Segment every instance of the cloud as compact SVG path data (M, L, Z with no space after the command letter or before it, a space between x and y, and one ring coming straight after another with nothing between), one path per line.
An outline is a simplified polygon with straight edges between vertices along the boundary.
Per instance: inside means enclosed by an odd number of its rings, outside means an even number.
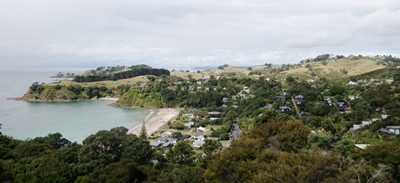
M76 0L62 1L41 0L35 1L0 1L0 63L10 67L22 65L29 67L65 66L67 59L70 66L78 67L85 66L98 67L94 64L109 65L131 65L139 63L162 67L183 66L219 65L224 62L233 65L251 65L269 63L296 63L303 58L325 53L383 53L396 54L399 46L400 14L399 16L400 2L396 0L384 0L365 3L365 1L291 0L274 1L270 0L223 0L219 1L203 0L186 1L182 0L162 1L158 0L140 1L117 0L80 1Z

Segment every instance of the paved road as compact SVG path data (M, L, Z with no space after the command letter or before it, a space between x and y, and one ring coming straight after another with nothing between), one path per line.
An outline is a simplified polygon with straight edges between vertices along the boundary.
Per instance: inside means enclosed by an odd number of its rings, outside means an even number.
M233 140L236 140L240 138L241 132L241 131L238 124L233 124L234 128L234 130L232 132L232 136Z

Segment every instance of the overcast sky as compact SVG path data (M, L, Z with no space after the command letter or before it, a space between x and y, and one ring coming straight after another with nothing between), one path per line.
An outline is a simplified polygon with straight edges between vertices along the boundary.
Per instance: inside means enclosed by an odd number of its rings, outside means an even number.
M125 0L34 0L0 0L0 67L40 67L44 68L79 67L90 68L101 66L147 64L154 67L177 68L190 68L194 66L217 66L225 64L236 66L260 65L266 63L280 64L297 63L303 59L326 53L347 55L352 54L372 55L383 54L400 55L400 0L394 0L273 0Z

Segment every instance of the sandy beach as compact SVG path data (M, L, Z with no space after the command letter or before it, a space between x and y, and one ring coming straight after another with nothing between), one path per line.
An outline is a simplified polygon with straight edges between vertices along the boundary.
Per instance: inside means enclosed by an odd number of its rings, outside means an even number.
M111 101L118 101L119 98L105 97L103 98L98 98L98 100L102 100Z
M147 134L148 135L150 135L155 132L170 120L177 116L179 113L179 109L169 108L162 108L158 109L152 109L151 113L145 121L145 126ZM141 130L141 125L138 126L130 130L128 133L139 135Z

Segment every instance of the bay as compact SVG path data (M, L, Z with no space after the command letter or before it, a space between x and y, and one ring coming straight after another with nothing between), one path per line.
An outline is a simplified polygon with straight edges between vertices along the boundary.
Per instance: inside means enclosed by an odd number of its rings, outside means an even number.
M40 136L45 136L51 133L60 132L66 138L71 141L76 141L80 143L88 136L95 133L100 130L108 130L114 127L122 126L131 129L141 124L150 111L146 109L140 109L134 110L114 108L106 105L113 103L110 101L95 100L64 103L30 103L22 101L5 100L8 98L23 96L33 82L53 82L55 78L50 78L49 76L61 71L62 72L79 73L84 71L84 69L58 69L36 70L1 69L0 72L0 122L2 126L1 132L5 135L12 136L13 138L23 140Z

